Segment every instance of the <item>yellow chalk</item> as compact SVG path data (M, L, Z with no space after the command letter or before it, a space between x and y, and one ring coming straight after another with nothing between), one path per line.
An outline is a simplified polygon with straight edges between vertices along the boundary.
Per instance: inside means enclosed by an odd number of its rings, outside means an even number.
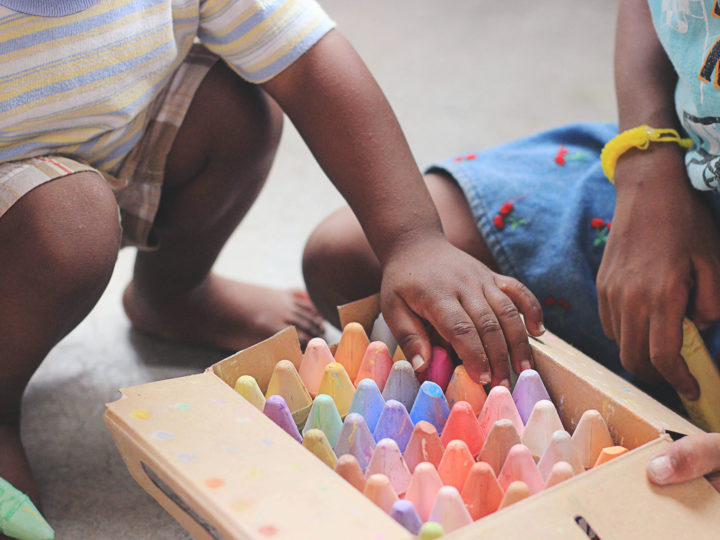
M686 318L683 322L683 345L681 351L681 355L684 359L691 373L698 382L700 393L699 399L692 401L679 394L685 408L692 421L699 427L707 431L720 432L720 373L713 359L706 348L701 336L693 322Z

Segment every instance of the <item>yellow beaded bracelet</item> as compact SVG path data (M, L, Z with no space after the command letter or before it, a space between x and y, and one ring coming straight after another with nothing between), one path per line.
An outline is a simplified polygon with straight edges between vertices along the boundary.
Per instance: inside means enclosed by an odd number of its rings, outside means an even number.
M676 130L667 128L656 129L646 125L642 125L622 132L606 143L600 154L602 170L610 182L614 184L614 174L617 162L620 156L633 147L643 150L647 149L650 142L675 142L684 148L688 148L693 144L691 139L687 138L682 138Z

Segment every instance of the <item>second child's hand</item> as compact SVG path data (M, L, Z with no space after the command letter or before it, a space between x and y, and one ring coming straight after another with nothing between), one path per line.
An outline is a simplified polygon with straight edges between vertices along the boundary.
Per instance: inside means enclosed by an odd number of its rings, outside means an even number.
M424 321L429 322L457 353L472 378L483 383L501 384L510 387L508 357L516 373L533 366L527 333L538 336L544 332L541 306L533 294L517 280L497 274L474 258L454 247L443 238L421 240L395 251L384 266L381 293L381 301L386 320L406 356L412 361L415 369L423 370L430 358L431 348ZM520 314L525 317L526 328Z

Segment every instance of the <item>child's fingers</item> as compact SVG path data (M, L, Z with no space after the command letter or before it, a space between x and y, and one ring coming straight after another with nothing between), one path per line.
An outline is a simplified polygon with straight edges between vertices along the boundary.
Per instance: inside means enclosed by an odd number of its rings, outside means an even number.
M492 386L501 385L510 388L510 378L508 358L509 355L507 337L504 333L507 320L504 324L500 317L512 317L512 312L522 327L517 310L507 297L496 290L498 296L504 296L505 303L501 303L497 298L492 299L487 295L477 295L461 297L461 303L478 332L488 361L490 365ZM523 337L527 343L527 336L524 327L521 331Z
M620 357L623 365L628 371L644 380L661 382L662 378L652 363L648 361L650 357L649 348L649 321L647 316L644 312L633 316L625 315L621 321L622 327L619 338Z
M505 276L499 276L494 280L499 289L507 295L524 317L528 333L534 336L541 336L545 331L543 313L541 305L533 293L524 285L519 281L513 278ZM526 337L523 341L527 342Z
M515 372L519 374L522 371L533 367L533 358L527 335L527 330L517 307L508 296L498 289L486 290L486 297L497 317L502 329L509 353L511 363ZM492 364L493 358L491 355L491 363L493 367L493 380L496 367ZM507 365L507 359L504 364Z
M655 367L674 388L689 399L696 399L699 395L699 388L697 382L691 374L685 362L680 355L683 340L682 327L682 314L673 316L668 313L669 309L657 311L650 320L649 335L649 349L651 362Z
M648 463L647 470L648 478L654 483L661 485L680 483L704 476L720 470L720 434L715 433L697 434L687 436L674 442L666 449L664 453L654 458ZM719 487L714 483L717 490Z
M421 372L428 368L432 353L430 342L422 320L414 313L402 298L393 294L382 300L384 318L405 356L411 363L415 371Z
M491 336L499 334L500 338L504 343L499 324L488 307L484 310L483 314L477 313L474 320L456 298L451 298L444 301L434 302L428 314L428 320L437 330L443 338L449 342L464 364L468 373L473 379L482 384L487 384L491 378L490 365L487 352L483 344L487 340L492 341ZM481 308L473 307L476 311Z
M709 264L704 261L695 261L695 291L694 300L692 308L692 319L700 329L705 327L716 321L720 320L720 266L714 264Z

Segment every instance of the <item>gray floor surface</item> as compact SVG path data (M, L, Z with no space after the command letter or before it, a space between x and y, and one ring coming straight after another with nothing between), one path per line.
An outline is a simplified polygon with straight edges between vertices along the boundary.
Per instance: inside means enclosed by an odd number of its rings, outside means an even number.
M462 0L443 2L435 0L325 0L324 6L370 67L393 105L419 164L486 147L562 123L587 120L612 121L616 119L612 64L616 1L579 2L571 0L518 1ZM46 516L56 530L58 539L182 539L190 536L131 479L102 420L105 404L119 398L118 388L198 372L223 357L214 351L177 346L138 334L131 329L120 305L121 293L130 276L134 252L122 251L110 286L90 316L52 351L32 380L24 400L23 437L44 498ZM269 182L253 209L225 247L215 269L235 278L278 287L302 286L300 259L305 239L321 219L344 202L323 174L289 122Z

